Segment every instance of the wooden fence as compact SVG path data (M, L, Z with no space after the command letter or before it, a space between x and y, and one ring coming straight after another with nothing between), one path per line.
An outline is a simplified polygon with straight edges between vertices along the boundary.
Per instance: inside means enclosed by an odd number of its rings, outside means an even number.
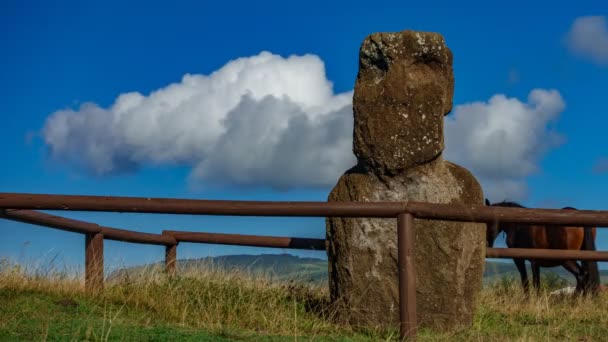
M103 245L104 239L136 243L162 245L166 246L165 267L167 272L174 274L178 242L192 242L295 249L325 250L326 242L322 239L312 239L172 231L164 231L160 234L150 234L103 226L39 212L34 210L61 210L205 215L260 216L340 217L397 218L400 318L400 334L402 338L415 339L417 326L416 311L415 273L413 236L414 232L414 218L426 219L484 223L500 221L533 224L571 225L584 226L608 226L608 211L534 209L459 205L412 202L283 202L196 200L156 198L54 195L10 193L0 193L0 217L7 219L85 234L85 287L87 291L98 291L103 288ZM486 257L497 258L534 258L608 261L608 252L594 251L574 251L533 249L486 248Z

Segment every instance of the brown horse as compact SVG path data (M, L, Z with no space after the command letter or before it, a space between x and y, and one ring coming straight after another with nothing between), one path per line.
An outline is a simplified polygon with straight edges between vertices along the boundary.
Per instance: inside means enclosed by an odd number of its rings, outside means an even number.
M501 231L506 233L506 243L509 248L563 249L574 250L595 250L596 227L590 227L550 226L521 224L517 223L497 223L487 225L487 246L492 247L495 239ZM599 286L599 273L596 261L582 261L580 266L575 260L526 259L531 263L534 286L538 292L540 288L540 267L549 267L562 266L575 276L577 284L576 293L596 293ZM513 259L521 277L521 281L525 292L528 293L528 281L525 263L525 259ZM491 204L486 198L486 206L492 206L525 208L514 202L503 202ZM562 209L577 210L570 206Z

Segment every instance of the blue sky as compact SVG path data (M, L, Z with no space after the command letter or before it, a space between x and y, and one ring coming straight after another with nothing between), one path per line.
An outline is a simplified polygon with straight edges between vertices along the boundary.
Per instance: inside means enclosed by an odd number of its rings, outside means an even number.
M359 46L368 33L411 29L441 33L454 54L455 108L446 120L447 157L474 171L492 200L515 199L530 207L604 209L608 190L608 146L604 137L608 121L604 112L605 84L608 79L608 4L598 1L579 1L565 8L548 1L512 1L500 7L486 1L380 2L357 2L202 2L110 1L99 2L71 1L6 1L0 3L0 109L4 167L0 168L0 191L216 199L288 200L325 200L336 179L351 163L352 112L349 101L357 72ZM168 229L324 238L324 219L199 217L97 213L61 213L66 216L93 221L107 225L150 232ZM0 256L43 263L54 256L58 262L79 266L83 259L83 236L12 222L0 221ZM117 266L160 260L164 254L161 247L106 242L107 264ZM184 244L178 250L178 258L237 253L288 252L277 250ZM608 250L608 232L601 231L598 246ZM492 138L503 129L506 133L502 145ZM322 252L297 252L301 255L323 257Z

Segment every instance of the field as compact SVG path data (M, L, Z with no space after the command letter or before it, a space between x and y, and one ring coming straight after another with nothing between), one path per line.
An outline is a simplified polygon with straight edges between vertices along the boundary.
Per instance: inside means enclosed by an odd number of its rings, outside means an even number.
M273 278L267 271L266 275L212 265L185 268L177 278L169 279L155 267L115 273L109 278L104 292L93 297L83 292L81 279L55 270L30 270L3 260L0 267L0 341L77 340L98 341L102 340L147 341L308 341L360 341L397 340L395 331L362 330L355 327L335 324L332 319L334 310L328 302L326 286L308 279L293 280ZM463 340L487 341L506 340L604 340L608 334L608 296L590 299L555 298L549 295L546 288L540 296L534 296L529 302L521 293L518 283L506 276L487 283L481 295L473 326L463 331L440 333L422 329L419 333L419 341ZM559 277L548 276L545 283L555 287L563 285Z

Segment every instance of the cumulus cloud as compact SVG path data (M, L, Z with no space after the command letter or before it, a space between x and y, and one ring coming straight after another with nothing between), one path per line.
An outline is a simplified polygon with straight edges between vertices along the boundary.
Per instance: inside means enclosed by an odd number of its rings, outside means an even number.
M90 173L102 175L130 172L147 165L180 165L192 168L190 179L203 184L262 185L282 189L298 187L332 187L341 174L356 163L352 150L353 117L352 112L352 91L336 94L326 76L323 62L316 56L311 55L283 57L263 51L260 55L234 60L209 75L185 75L181 81L145 95L136 92L121 94L107 109L90 102L76 109L58 110L47 119L42 133L53 158L83 167ZM452 115L446 118L446 158L472 170L481 181L490 199L519 198L525 194L527 176L537 171L539 161L544 151L559 144L561 137L547 129L548 123L556 118L564 108L564 103L558 91L537 89L530 93L527 102L495 94L488 102L477 102L456 106Z
M534 89L530 92L526 103L514 98L509 98L504 95L495 95L486 102L477 102L456 106L452 115L446 117L445 125L446 143L445 157L470 169L480 181L487 197L494 201L507 199L520 200L526 196L526 177L538 171L538 165L543 154L550 148L558 146L563 140L561 136L548 128L551 121L555 120L564 109L566 104L557 90Z
M600 65L608 65L608 24L605 16L585 16L576 18L566 36L566 41L567 45L572 52L580 56L587 58Z
M185 75L181 81L153 92L147 96L134 92L120 95L108 109L92 103L83 104L78 110L65 109L55 112L47 120L42 134L54 158L77 164L98 175L127 172L148 164L186 165L193 167L192 179L243 185L263 184L278 187L286 187L290 184L305 186L325 186L335 182L342 172L356 162L352 152L352 91L334 95L331 82L327 80L323 61L312 55L282 57L265 51L256 56L234 60L210 75Z

